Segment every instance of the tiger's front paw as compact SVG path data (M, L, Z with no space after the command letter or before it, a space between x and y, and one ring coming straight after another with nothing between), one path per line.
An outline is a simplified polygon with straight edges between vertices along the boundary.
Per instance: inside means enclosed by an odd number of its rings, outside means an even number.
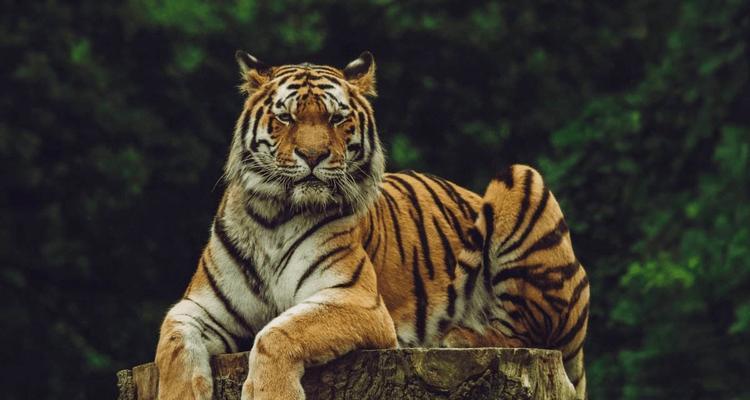
M159 373L158 400L211 400L213 392L213 383L208 353L199 347L191 349L186 345L182 335L174 334L161 343L157 351L156 363Z
M273 357L269 354L259 354L255 346L250 354L249 367L249 374L243 385L241 400L304 400L306 397L300 381L304 370L302 363L287 362Z
M211 376L200 373L188 374L178 379L160 381L157 400L212 400L213 386Z

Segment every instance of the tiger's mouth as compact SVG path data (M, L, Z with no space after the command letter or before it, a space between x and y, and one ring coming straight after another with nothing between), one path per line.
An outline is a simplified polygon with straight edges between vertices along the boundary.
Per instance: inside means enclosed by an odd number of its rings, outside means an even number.
M295 181L295 185L305 184L324 185L328 186L327 185L326 183L316 176L311 173L306 176L302 178Z

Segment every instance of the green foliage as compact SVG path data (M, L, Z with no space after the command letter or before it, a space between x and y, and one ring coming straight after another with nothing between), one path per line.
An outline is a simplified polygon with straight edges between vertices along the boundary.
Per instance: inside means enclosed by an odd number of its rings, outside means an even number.
M269 63L308 61L342 66L366 49L376 53L379 97L375 101L379 129L389 155L389 169L416 168L440 174L480 192L496 169L516 161L538 165L566 211L577 253L589 272L592 288L590 334L586 349L591 398L749 398L744 379L750 372L750 195L750 7L742 0L632 1L621 3L569 1L493 2L357 0L339 3L320 0L259 2L252 0L224 2L162 0L100 1L86 0L75 3L5 1L0 16L0 77L4 93L0 94L0 257L0 314L7 343L0 354L8 371L0 377L8 398L113 398L115 370L153 359L159 322L170 303L179 297L194 267L222 186L218 182L234 121L241 106L234 50L242 47Z

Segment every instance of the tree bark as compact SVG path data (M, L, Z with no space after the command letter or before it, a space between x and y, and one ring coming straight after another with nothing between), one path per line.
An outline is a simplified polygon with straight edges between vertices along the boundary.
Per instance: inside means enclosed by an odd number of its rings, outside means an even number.
M356 351L322 366L308 368L302 380L308 400L379 399L439 399L454 400L465 399L480 400L575 399L575 392L565 373L559 351L536 349L479 348L475 349L412 349ZM218 400L239 400L241 387L247 373L247 352L215 356L212 360L214 379L214 398ZM149 363L118 372L119 400L156 400L158 372L154 363Z

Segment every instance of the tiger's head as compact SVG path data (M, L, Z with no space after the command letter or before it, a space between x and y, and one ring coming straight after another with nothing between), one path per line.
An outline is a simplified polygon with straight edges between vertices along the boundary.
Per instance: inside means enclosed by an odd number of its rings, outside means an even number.
M378 137L372 108L367 97L376 95L375 82L375 64L372 54L365 52L342 69L310 64L269 66L244 51L237 51L236 56L242 75L241 91L247 95L243 110L238 119L225 171L228 181L239 183L250 196L274 200L296 211L312 212L333 207L350 207L357 212L366 208L376 197L384 169L384 154Z

